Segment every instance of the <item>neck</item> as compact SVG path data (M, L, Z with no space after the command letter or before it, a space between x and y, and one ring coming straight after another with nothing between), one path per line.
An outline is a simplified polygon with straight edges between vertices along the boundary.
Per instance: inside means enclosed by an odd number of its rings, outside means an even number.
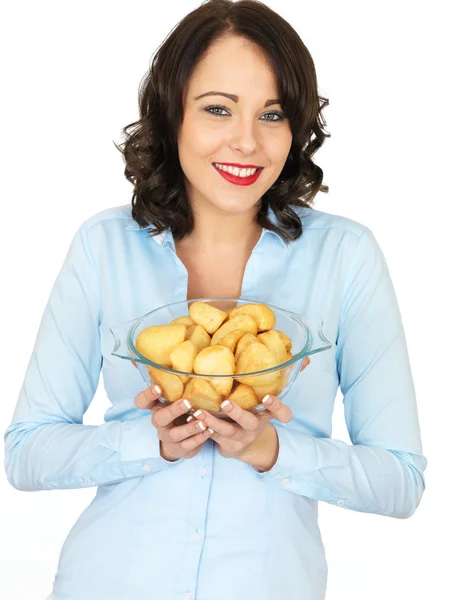
M203 253L225 253L232 250L246 252L251 251L261 237L262 227L257 224L255 219L259 206L250 212L239 214L219 213L207 210L203 206L201 212L194 209L194 231L178 243L182 247Z

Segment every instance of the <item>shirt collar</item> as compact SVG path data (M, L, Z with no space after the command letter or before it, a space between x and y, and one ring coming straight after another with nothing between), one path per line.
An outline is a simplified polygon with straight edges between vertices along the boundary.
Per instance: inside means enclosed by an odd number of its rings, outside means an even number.
M174 249L175 249L173 237L171 229L168 229L152 237L154 241L163 247L169 245ZM272 236L279 241L279 242L285 249L289 249L289 243L284 240L279 234L273 231L263 228L260 239L259 238L258 244L266 236ZM131 206L129 214L131 221L125 228L127 230L138 230L143 231L151 229L153 227L152 223L142 228L131 216ZM277 222L273 209L269 205L268 212L268 218L273 222Z

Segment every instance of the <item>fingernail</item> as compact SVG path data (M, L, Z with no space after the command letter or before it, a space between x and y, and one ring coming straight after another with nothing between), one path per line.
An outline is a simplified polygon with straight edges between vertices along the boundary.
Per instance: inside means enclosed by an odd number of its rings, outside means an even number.
M266 405L266 406L270 406L273 405L273 400L271 396L270 395L266 395L262 400L262 403Z
M208 427L208 431L212 434L214 433L214 430L213 429Z
M191 409L192 407L188 400L186 399L184 399L183 402L185 406L187 409Z
M193 420L194 417L192 415L190 416L186 419L186 422L191 422L189 421Z
M226 400L220 404L221 407L224 412L229 412L232 410L232 406L230 401L228 400Z
M206 427L201 421L198 421L195 426L195 428L201 431L205 431Z
M195 414L193 416L198 419L201 416L203 416L203 414L201 410L197 410L197 411L193 413Z
M154 385L152 388L153 393L156 394L160 395L162 393L162 389L157 385Z

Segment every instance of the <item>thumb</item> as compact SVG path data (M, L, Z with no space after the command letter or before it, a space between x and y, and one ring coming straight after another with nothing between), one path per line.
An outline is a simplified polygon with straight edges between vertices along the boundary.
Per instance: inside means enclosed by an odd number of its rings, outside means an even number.
M137 394L135 398L135 404L138 408L145 409L150 409L161 395L162 391L160 387L156 385L152 385Z

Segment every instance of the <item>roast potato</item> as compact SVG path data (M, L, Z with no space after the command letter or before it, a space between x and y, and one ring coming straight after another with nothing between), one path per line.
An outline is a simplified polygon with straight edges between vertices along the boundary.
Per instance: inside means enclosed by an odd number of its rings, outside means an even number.
M250 333L246 333L240 338L236 347L235 353L235 357L236 363L239 358L243 350L248 346L253 343L261 343L257 336Z
M186 340L172 350L169 356L172 363L172 368L176 370L192 373L194 360L198 353L198 350L194 343L190 340ZM184 375L178 375L185 384L188 379L188 376Z
M173 402L182 398L184 386L182 380L178 375L170 373L148 366L146 366L152 381L160 386L162 390L162 395L168 402Z
M198 353L194 361L193 367L194 373L209 375L233 375L235 368L235 362L233 352L228 348L224 346L209 346Z
M252 389L259 402L268 394L277 396L284 387L287 381L281 376L273 382L269 384L263 385L252 385Z
M222 396L211 386L209 382L202 378L196 378L194 377L187 383L184 392L184 398L188 399L194 407L204 409L208 411L218 412L220 409L220 404L222 401Z
M192 341L196 346L199 352L205 348L210 346L211 340L209 335L204 328L200 325L195 324L187 329L186 335L186 339Z
M185 340L186 330L186 325L159 325L147 327L138 334L136 341L136 349L144 356L150 360L161 365L168 367L172 366L170 358L170 354L174 348Z
M189 327L194 324L193 319L189 316L180 316L171 321L170 325L178 324L179 325L184 325L187 327Z
M189 315L196 324L200 325L210 334L215 333L228 315L226 312L214 307L207 303L199 301L191 304L189 308Z
M219 378L212 378L208 380L210 384L224 399L227 398L231 391L233 385L233 381L234 381L232 377L221 377Z
M230 319L219 328L214 334L211 339L211 345L213 346L217 344L219 340L223 338L227 334L233 330L238 329L256 335L257 331L257 326L254 320L250 316L243 314Z
M257 335L258 340L264 344L273 354L278 364L282 364L288 360L288 353L286 349L286 344L279 331L275 330L270 330Z
M222 337L221 337L217 343L217 345L222 345L227 347L234 353L237 345L241 337L245 335L245 331L238 329L234 329Z
M249 315L256 323L259 331L266 331L271 329L275 326L276 320L275 314L273 312L267 305L261 304L243 304L233 309L230 314L229 318L232 319L236 316L244 314Z
M228 397L231 400L240 406L245 409L249 409L254 407L258 405L259 400L252 387L248 385L240 383L237 387Z
M235 374L243 374L266 369L276 366L277 364L275 357L265 345L259 342L248 345L241 354L236 364ZM240 383L244 383L248 385L264 386L272 383L281 378L280 371L274 371L266 374L251 376L252 377L236 378Z

